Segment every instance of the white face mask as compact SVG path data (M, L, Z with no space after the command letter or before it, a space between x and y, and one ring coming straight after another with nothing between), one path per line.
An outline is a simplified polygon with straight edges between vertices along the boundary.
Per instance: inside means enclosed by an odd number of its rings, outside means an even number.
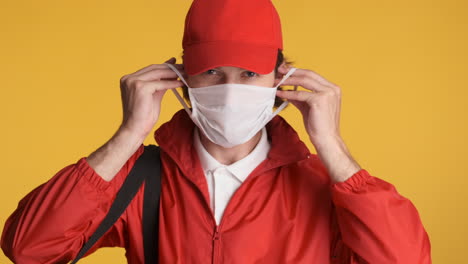
M292 67L276 87L265 87L252 85L227 83L197 88L190 88L179 71L171 64L165 63L176 73L188 88L188 92L192 108L192 112L176 89L171 89L183 106L193 121L197 126L209 140L218 145L228 148L247 142L290 102L284 101L273 114L273 109L277 88L285 80L297 69Z

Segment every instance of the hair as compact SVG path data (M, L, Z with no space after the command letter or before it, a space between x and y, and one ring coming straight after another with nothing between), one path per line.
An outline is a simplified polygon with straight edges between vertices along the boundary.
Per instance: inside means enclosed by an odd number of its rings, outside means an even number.
M278 69L283 62L288 66L292 66L294 62L287 59L284 55L282 51L283 50L278 49L276 65L275 66L274 72L275 78L279 77L278 74ZM190 103L190 101L188 93L188 89L185 83L182 87L183 95L184 99L189 103ZM283 99L277 96L275 98L274 108L276 108L280 106L284 101ZM282 90L284 89L280 86L279 85L278 90Z

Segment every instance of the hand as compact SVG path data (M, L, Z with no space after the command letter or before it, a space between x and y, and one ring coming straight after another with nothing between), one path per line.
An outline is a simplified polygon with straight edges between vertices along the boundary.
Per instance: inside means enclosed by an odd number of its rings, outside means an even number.
M304 69L297 69L289 78L284 81L282 85L297 85L303 87L310 91L282 91L278 90L277 95L282 98L287 100L298 108L302 115L305 127L312 143L316 146L320 146L326 144L330 141L335 140L340 138L339 124L341 103L341 89L337 85L332 83L316 73L310 70ZM286 74L289 69L283 66L279 68L279 74ZM281 78L275 79L276 86Z
M301 86L310 91L277 91L277 95L282 98L287 100L299 109L303 117L304 124L307 132L312 143L316 149L319 157L323 161L329 172L333 182L344 181L361 169L357 162L353 159L340 135L339 125L341 105L341 88L313 71L305 69L297 69L292 75L283 82L283 85ZM289 71L283 64L279 69L279 74L285 74ZM282 78L275 79L276 86Z
M162 64L152 64L131 74L125 75L120 79L121 96L123 107L123 120L119 130L124 130L136 136L144 139L150 132L159 118L162 98L165 93L168 89L180 87L183 85L182 81L177 80L178 75L166 65ZM174 57L165 62L173 64L177 69L185 74L183 68L183 64L174 64L176 59Z

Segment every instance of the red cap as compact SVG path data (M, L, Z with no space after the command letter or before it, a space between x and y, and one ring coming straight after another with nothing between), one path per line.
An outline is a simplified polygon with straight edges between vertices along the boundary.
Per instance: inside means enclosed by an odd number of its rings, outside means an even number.
M183 62L185 72L190 75L195 75L213 68L224 66L231 66L243 68L261 74L267 74L273 71L276 64L278 50L283 50L281 25L278 13L270 0L194 0L186 16L183 40Z

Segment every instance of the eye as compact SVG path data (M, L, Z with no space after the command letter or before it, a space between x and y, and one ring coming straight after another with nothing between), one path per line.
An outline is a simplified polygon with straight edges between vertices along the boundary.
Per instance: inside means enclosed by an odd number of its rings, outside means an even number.
M212 69L210 69L205 72L205 73L209 75L212 75L216 73L216 70Z
M246 73L248 77L254 77L258 76L258 74L254 72L250 71L247 71Z

